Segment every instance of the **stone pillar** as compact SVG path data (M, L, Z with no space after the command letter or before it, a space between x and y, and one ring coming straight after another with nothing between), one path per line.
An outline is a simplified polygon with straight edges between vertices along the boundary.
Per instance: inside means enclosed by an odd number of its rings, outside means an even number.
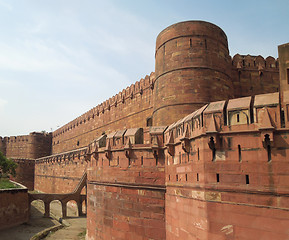
M62 217L63 219L67 217L67 202L63 203L64 202L61 202L62 206Z
M83 216L84 215L82 211L82 204L81 197L80 199L77 203L78 211L78 216Z
M50 217L50 202L44 202L45 208L44 218L45 217Z

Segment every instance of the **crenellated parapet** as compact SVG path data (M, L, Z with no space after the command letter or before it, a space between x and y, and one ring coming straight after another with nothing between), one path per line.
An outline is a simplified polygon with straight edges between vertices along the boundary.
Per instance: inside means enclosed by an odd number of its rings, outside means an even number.
M272 56L268 56L265 60L261 55L256 56L248 55L244 55L236 54L232 59L232 64L238 71L247 70L259 70L261 75L263 69L265 71L274 70L278 70L279 66L278 63L278 59L273 58Z
M10 158L29 158L33 159L52 154L51 153L51 142L52 134L44 132L33 132L28 135L19 136L15 136L5 137L0 139L0 151L3 152L6 157Z
M39 158L35 160L35 184L34 188L39 191L49 193L68 193L72 191L81 178L83 174L86 170L87 165L86 156L88 149L89 148L85 147L71 151L58 154L54 154L46 157Z
M163 135L166 127L149 127L145 128L135 128L125 129L114 132L98 137L89 144L87 155L88 164L87 168L88 178L88 195L92 197L88 200L88 217L95 216L95 222L88 222L87 228L90 229L90 235L100 239L110 236L122 236L121 239L136 239L140 234L149 239L165 239L165 180L164 141Z
M249 96L258 94L275 92L279 91L279 66L278 59L268 56L266 59L261 56L244 55L236 54L232 59L232 77L235 93L234 92L235 97Z
M67 152L65 152L58 154L49 155L49 156L36 159L38 165L39 164L52 164L52 165L56 163L66 162L67 163L72 162L77 160L82 162L85 161L85 156L87 151L87 147L83 147L85 148L82 148Z
M65 133L66 132L99 116L107 111L109 111L121 105L127 103L125 102L130 101L137 95L143 95L144 91L153 90L154 81L155 77L153 71L149 76L147 75L146 77L124 89L117 94L88 111L62 127L53 132L53 137L55 137Z
M101 136L89 144L87 153L89 162L88 166L89 178L92 181L99 181L115 183L132 184L142 184L155 185L159 186L164 184L164 157L163 153L164 149L164 144L163 133L166 127L153 127L145 129L139 128L135 128L122 130Z
M246 97L214 102L208 104L199 109L169 126L165 132L165 141L172 141L172 136L174 136L174 140L180 141L184 136L185 133L190 138L196 138L204 135L219 134L227 132L234 134L244 131L252 131L270 128L279 129L282 127L284 119L283 120L280 111L279 92L274 93L263 94L252 97Z
M147 119L152 115L152 97L154 86L154 73L152 73L148 76L123 90L116 95L110 98L62 127L53 133L53 153L56 153L71 150L77 148L86 146L96 135L100 135L104 132L110 132L119 129L139 126L144 128L147 124ZM137 124L135 119L139 119Z
M289 192L289 189L285 183L272 186L269 182L260 185L257 180L262 176L269 179L271 173L277 178L279 171L269 173L261 169L248 169L258 162L261 166L271 164L278 166L283 161L279 159L279 154L283 154L289 150L287 137L288 129L281 127L285 125L280 110L279 93L271 93L236 99L225 101L212 102L168 127L164 135L166 148L165 152L166 158L166 180L168 184L181 184L193 186L209 186L213 188L223 187L229 189L233 188L237 189L256 191L261 188L264 191ZM235 176L236 180L231 181L229 176ZM242 168L242 164L248 168L246 171ZM232 167L232 171L228 170Z

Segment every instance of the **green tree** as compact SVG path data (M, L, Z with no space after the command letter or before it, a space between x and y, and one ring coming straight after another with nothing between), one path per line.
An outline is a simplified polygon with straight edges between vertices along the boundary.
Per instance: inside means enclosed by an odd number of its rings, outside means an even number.
M16 171L17 165L14 161L5 157L1 151L0 154L0 177L5 177L10 175L14 176L16 175Z

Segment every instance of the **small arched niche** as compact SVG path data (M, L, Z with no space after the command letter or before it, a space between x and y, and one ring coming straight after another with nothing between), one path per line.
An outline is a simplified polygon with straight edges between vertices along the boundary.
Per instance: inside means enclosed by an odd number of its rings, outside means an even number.
M234 125L247 124L251 123L249 121L249 117L247 112L243 111L241 111L237 110L239 111L234 111L229 113L229 125Z

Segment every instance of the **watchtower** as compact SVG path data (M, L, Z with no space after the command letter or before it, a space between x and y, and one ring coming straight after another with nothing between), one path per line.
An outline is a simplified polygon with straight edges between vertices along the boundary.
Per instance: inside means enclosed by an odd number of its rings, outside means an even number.
M163 30L158 36L156 41L155 64L155 71L156 77L153 98L153 126L168 125L196 110L209 102L227 99L233 97L231 75L230 70L231 59L229 55L228 44L226 35L221 28L208 22L200 21L187 21L172 25Z

